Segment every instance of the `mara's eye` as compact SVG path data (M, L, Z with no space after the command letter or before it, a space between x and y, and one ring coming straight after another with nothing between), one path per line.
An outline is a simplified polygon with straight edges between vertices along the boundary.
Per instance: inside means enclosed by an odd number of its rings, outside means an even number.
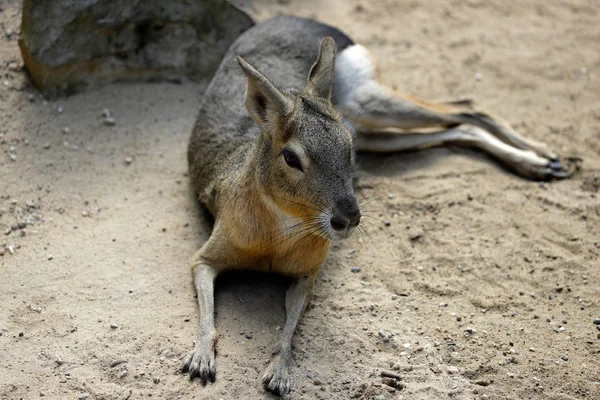
M284 159L287 164L287 165L300 171L303 171L303 169L299 159L297 155L293 152L289 150L285 149L284 151L283 149L283 155Z

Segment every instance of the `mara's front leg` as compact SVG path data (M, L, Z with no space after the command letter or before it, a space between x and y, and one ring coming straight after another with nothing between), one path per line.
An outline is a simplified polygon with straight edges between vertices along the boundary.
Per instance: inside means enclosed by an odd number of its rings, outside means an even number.
M284 395L290 391L289 368L292 357L292 341L294 333L308 302L309 296L312 290L314 279L314 275L299 278L291 285L286 294L286 320L281 339L274 351L272 359L263 376L263 383L267 389L280 396Z
M192 263L194 281L197 293L200 317L200 323L194 350L185 358L180 369L184 373L188 372L191 380L198 376L204 385L209 380L214 381L216 376L215 351L215 347L217 339L217 334L214 325L214 282L218 273L215 267L205 262L199 257L193 257L197 260Z

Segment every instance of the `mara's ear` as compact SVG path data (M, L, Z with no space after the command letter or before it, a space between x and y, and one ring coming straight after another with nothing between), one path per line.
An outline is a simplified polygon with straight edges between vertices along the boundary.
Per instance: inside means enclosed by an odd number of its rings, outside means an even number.
M248 63L241 57L241 56L237 56L237 60L244 72L247 78L247 85L245 103L248 112L263 130L268 130L266 126L273 117L273 113L283 116L287 115L293 108L293 101L285 95L270 82L267 78Z
M318 57L311 69L308 78L307 91L313 95L330 101L334 75L335 61L337 49L335 42L331 37L327 36L322 39Z

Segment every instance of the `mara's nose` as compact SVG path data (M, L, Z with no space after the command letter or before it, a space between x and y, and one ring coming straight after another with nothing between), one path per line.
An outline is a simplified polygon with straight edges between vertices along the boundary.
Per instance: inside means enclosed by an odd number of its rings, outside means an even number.
M333 214L330 221L332 228L336 231L341 232L345 231L350 227L355 227L359 225L362 216L356 200L354 197L347 197L338 201L333 211Z

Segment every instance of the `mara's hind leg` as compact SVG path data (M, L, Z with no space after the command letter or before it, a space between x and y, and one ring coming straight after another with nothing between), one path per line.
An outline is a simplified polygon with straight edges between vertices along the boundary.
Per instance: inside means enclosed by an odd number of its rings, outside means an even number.
M338 56L335 69L335 80L333 90L333 100L335 107L351 121L355 123L358 130L369 131L389 128L414 129L438 126L450 127L454 125L467 123L484 129L502 141L518 149L529 150L549 160L556 161L556 155L546 149L544 145L523 137L510 127L508 123L490 113L477 109L471 101L467 100L444 103L432 103L419 98L401 94L379 83L374 62L366 49L359 45L354 45L342 51Z
M369 132L371 133L358 132L354 145L357 151L380 152L395 152L449 144L475 148L479 149L495 157L510 169L524 177L537 180L566 178L570 175L562 169L559 162L548 159L528 150L519 149L509 145L480 128L469 125L461 125L450 129L437 132L397 134L388 132L380 133Z

